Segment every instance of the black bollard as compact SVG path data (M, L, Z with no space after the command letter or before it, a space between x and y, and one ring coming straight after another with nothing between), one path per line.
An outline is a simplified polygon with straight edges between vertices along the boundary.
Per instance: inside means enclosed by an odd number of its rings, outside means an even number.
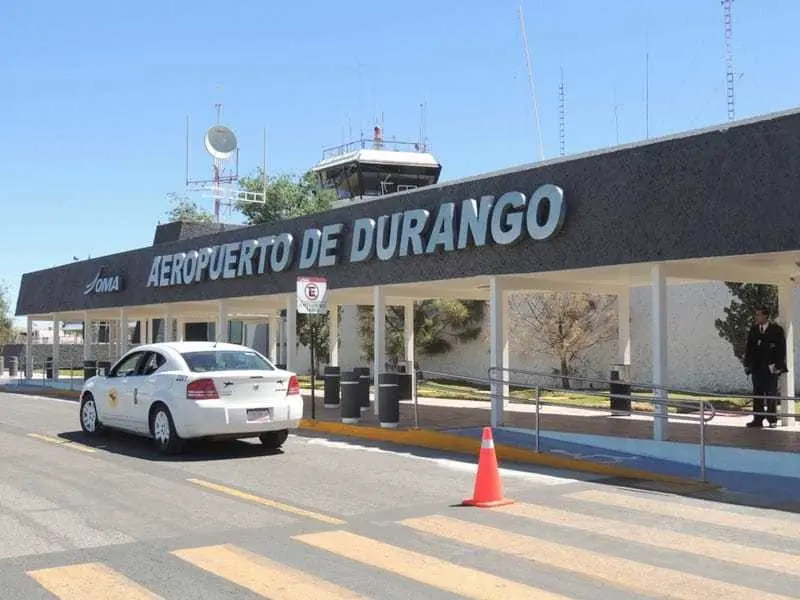
M84 381L88 379L97 375L97 361L91 360L84 360L83 363Z
M400 414L399 412L398 373L390 372L379 374L378 411L379 422L382 428L394 428L398 426Z
M359 394L361 411L369 410L371 404L370 401L370 388L371 376L369 367L358 367L354 370L359 374Z
M359 383L360 373L357 371L346 371L341 373L341 419L344 424L354 424L359 422L361 414L359 391Z
M324 370L324 407L329 408L337 407L340 402L340 386L341 370L339 366L326 366Z

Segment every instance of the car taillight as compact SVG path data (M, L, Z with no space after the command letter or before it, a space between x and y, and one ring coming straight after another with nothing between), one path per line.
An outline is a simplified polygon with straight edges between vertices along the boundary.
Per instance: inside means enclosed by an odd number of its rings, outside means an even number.
M186 395L187 399L194 400L218 399L219 398L217 390L212 379L205 378L207 379L200 379L190 382L187 386Z
M301 393L299 383L297 378L294 374L290 378L287 390L287 395L300 395Z

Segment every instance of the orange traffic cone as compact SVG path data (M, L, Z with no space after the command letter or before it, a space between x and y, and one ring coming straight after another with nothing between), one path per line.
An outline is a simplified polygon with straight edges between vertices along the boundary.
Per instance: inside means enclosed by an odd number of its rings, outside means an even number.
M483 432L479 460L474 489L473 498L464 500L462 505L487 508L510 504L515 501L503 497L503 490L498 467L491 427L484 427Z

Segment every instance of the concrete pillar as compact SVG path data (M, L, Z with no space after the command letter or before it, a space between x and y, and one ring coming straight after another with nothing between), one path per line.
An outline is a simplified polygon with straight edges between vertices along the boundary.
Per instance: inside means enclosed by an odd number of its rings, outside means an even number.
M330 358L329 363L332 366L339 366L339 305L333 304L329 306L329 319L328 323L329 331L329 340L328 342Z
M33 322L30 316L26 318L26 345L25 350L26 354L25 369L25 379L33 379L33 349L32 345L33 331Z
M229 314L227 306L224 301L218 301L218 313L216 327L216 341L223 343L227 343L229 340L229 332L228 328L229 320Z
M285 333L286 357L287 370L294 371L298 368L297 353L297 300L296 293L292 293L287 296L286 315L286 329Z
M793 284L781 284L778 289L779 316L780 322L784 329L786 338L786 361L788 373L780 378L780 395L789 398L794 398L796 381L795 352L796 315L795 304L795 290ZM779 411L792 414L796 412L796 401L788 400L781 404ZM781 422L783 426L793 426L796 421L796 417L782 417Z
M59 381L60 359L59 355L60 353L60 333L61 321L56 318L53 322L53 339L52 350L53 361L52 365L53 371L53 381Z
M412 390L416 389L415 347L415 324L414 320L415 314L415 304L413 300L405 303L404 308L404 323L405 361L407 362L409 371L412 377Z
M410 370L415 373L414 365L415 359L415 345L414 312L415 304L413 300L405 303L404 308L404 331L405 353L405 361L411 363Z
M128 317L125 308L121 308L120 311L119 332L120 346L120 356L124 355L128 351L130 343L130 334Z
M502 426L504 421L504 408L509 389L509 374L507 370L509 366L509 354L507 328L508 312L507 308L508 300L507 295L502 286L502 281L496 277L490 277L490 366L496 369L491 376L491 412L490 423L492 427Z
M666 276L662 265L656 264L651 269L652 307L651 349L652 357L652 385L663 387L667 385L667 318L666 295L667 289ZM667 440L668 435L668 407L664 405L654 405L653 439L659 441ZM654 389L654 400L668 400L668 393L662 389Z
M617 294L618 319L618 351L617 360L619 364L631 365L631 331L630 322L631 318L630 311L630 288L626 288Z
M185 341L185 320L181 318L176 318L176 341L181 342Z
M165 309L164 320L164 341L169 342L173 341L173 320L171 308L168 304Z
M83 319L84 327L83 354L83 360L87 361L92 359L93 329L93 324L88 311L84 311L84 321Z
M268 358L274 363L279 363L280 361L278 354L278 337L280 325L280 315L275 313L268 318Z
M373 345L374 349L373 354L373 372L374 402L373 409L376 415L379 414L379 406L380 400L379 389L379 374L385 370L386 354L386 315L385 292L384 288L380 286L373 286L373 315L374 319L373 328Z

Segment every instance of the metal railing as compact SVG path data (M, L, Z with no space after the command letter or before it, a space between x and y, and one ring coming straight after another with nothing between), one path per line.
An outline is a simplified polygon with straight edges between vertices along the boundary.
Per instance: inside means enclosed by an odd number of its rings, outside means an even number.
M655 410L650 411L626 410L626 414L641 414L668 420L696 421L699 426L699 469L702 480L706 481L706 425L718 415L728 416L750 414L754 416L782 418L799 418L800 413L786 410L749 412L741 411L721 411L713 403L713 398L729 400L739 399L753 401L753 395L739 394L728 394L694 391L653 384L644 384L639 382L583 377L565 376L571 381L608 386L609 392L581 389L580 395L607 397L624 397L632 403L634 400L652 404ZM562 387L533 384L526 382L512 381L510 375L522 375L559 381L566 377L560 374L491 366L488 370L488 381L492 384L520 388L531 388L536 390L536 447L539 451L540 405L545 405L571 407L571 404L554 402L541 403L541 390L564 392L569 391ZM668 407L684 408L697 405L698 418L691 418L686 414L669 415ZM611 394L610 389L613 384L623 384L630 387L630 394ZM796 397L780 396L759 396L760 400L795 401ZM697 398L676 401L668 399L670 393L697 396ZM652 396L645 397L634 394L633 389L649 389L654 392ZM655 407L663 407L667 409L664 414L656 413ZM608 410L592 407L581 407L582 410ZM664 392L666 398L655 393ZM503 400L513 398L500 395ZM500 377L492 376L499 373Z
M569 376L553 373L547 373L521 369L497 367L490 367L488 371L490 379L495 371L512 375L523 375L559 381L565 379L581 382L585 384L596 384L610 387L611 384L624 384L629 385L631 389L661 391L670 394L677 394L693 396L698 398L686 401L687 404L703 401L713 408L716 415L723 416L757 415L764 417L770 416L792 418L800 418L800 412L779 411L771 412L756 412L740 410L724 410L714 407L712 403L714 399L725 400L743 400L751 402L754 398L754 394L738 393L725 393L691 390L669 386L638 382L585 377ZM782 396L757 396L765 400L775 400L776 402L800 400L797 396ZM658 404L658 400L649 399L642 396L635 396L631 393L631 399ZM571 391L562 387L556 386L543 386L544 388L556 391ZM502 381L513 386L519 385L514 382ZM581 389L579 393L589 395L586 390Z
M323 160L325 160L362 149L373 149L424 153L428 151L426 144L418 142L406 141L391 139L382 139L376 140L373 138L361 137L363 138L323 149Z

